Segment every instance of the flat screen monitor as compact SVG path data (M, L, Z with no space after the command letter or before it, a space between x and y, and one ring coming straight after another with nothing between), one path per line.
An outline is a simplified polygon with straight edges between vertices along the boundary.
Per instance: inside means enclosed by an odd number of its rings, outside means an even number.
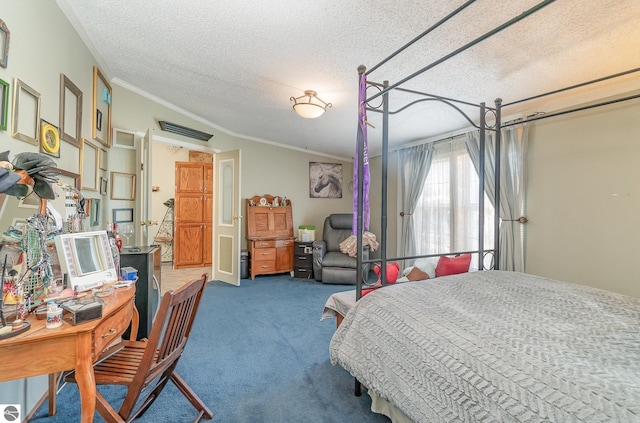
M78 292L100 287L105 284L117 282L118 278L108 238L106 231L95 231L59 235L54 238L62 272L67 274L68 286Z

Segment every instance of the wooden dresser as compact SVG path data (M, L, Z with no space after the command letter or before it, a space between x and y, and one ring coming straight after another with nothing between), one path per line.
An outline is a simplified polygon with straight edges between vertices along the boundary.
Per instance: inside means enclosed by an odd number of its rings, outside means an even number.
M248 250L250 255L250 272L252 281L258 275L291 272L293 268L293 254L294 240L291 202L280 197L266 194L247 199L246 213Z

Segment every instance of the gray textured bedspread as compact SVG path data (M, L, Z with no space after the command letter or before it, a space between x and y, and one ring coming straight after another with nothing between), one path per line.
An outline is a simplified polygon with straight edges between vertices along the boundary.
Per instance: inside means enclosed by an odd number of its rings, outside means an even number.
M402 410L408 417L417 422L621 422L640 422L640 299L621 295L580 285L555 281L520 273L501 271L484 271L389 286L364 296L349 313L332 338L330 346L331 362L342 366L367 387Z

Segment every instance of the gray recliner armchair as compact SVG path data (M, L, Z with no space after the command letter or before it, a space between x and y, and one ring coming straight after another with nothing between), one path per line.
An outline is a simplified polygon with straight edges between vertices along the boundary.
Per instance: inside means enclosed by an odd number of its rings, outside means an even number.
M369 264L365 263L361 272L357 272L357 262L356 257L352 257L340 251L340 243L352 234L352 214L331 214L325 220L323 230L323 239L314 241L313 244L313 264L314 278L318 281L329 284L356 284L358 275L366 280L369 272ZM369 260L369 246L365 245L363 252L363 260Z

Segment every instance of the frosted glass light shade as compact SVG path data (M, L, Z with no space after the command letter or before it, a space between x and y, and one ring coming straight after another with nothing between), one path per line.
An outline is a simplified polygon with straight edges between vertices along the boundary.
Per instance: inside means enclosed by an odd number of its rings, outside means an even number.
M294 102L293 107L297 114L304 118L316 118L324 114L327 108L332 106L332 103L327 103L319 99L316 92L311 90L307 90L304 95L296 98L291 96L290 100Z

